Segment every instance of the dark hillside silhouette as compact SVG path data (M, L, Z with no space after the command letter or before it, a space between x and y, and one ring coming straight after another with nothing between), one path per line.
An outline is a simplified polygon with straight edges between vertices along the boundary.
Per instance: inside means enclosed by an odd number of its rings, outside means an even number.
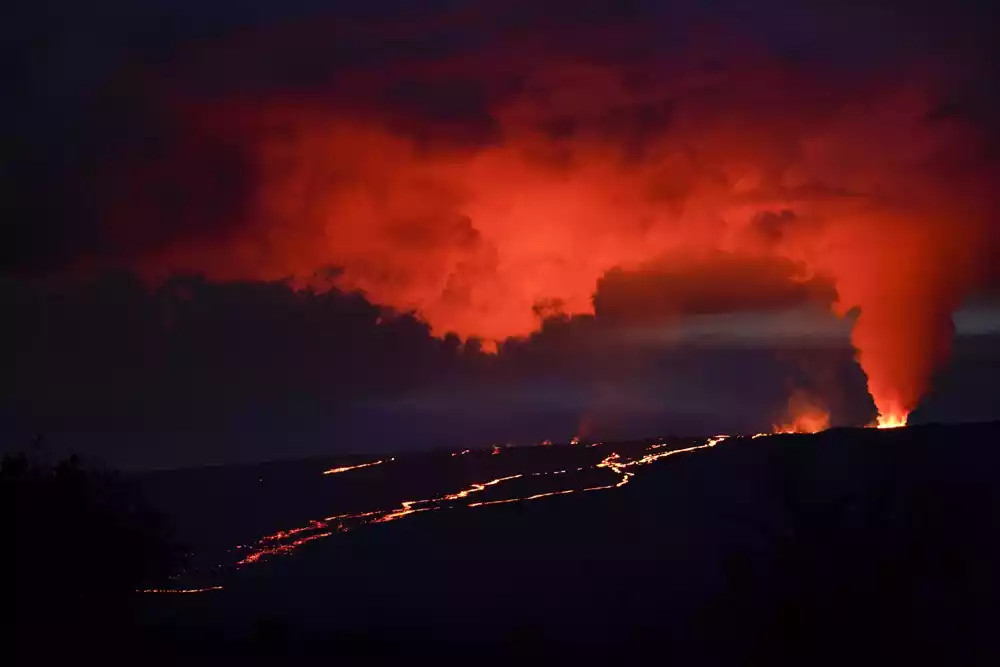
M4 530L15 538L15 566L6 572L24 642L63 655L107 656L116 650L169 664L250 659L269 662L308 657L385 662L414 657L475 659L479 664L540 656L572 664L606 664L611 659L688 664L842 665L848 662L994 664L998 651L993 629L1000 597L1000 539L994 530L1000 519L1000 424L915 427L901 430L834 429L812 436L733 437L713 449L688 452L653 463L622 489L477 508L450 507L386 524L361 526L220 578L224 589L198 595L136 595L136 589L162 582L175 561L161 523L122 477L67 461L49 466L20 455L2 463ZM337 502L336 486L341 484L359 504L381 484L430 483L454 458L432 453L335 479L316 474L332 491L317 495L317 511ZM205 508L210 526L226 520L209 510L213 498L242 493L232 470L219 469L159 474L151 479L163 500L174 475L176 492ZM497 465L574 466L596 451L577 447L537 447L498 456ZM292 462L260 469L294 479ZM194 474L212 494L199 499L190 482ZM305 511L307 498L294 495L287 512ZM281 504L282 493L268 493L271 503Z
M53 463L36 456L18 454L4 457L0 466L0 503L4 541L13 554L4 573L5 602L16 621L19 640L39 651L72 651L80 647L73 642L118 640L133 623L140 588L163 584L178 561L179 550L172 545L164 522L156 512L144 504L133 485L114 471L86 466L76 456ZM44 638L60 637L55 643Z
M992 664L999 651L992 632L1000 597L1000 539L994 530L1000 519L1000 424L913 427L899 430L835 429L816 435L730 438L714 449L690 452L652 464L622 489L472 509L445 509L382 525L371 525L307 545L293 555L252 566L226 582L225 590L201 596L151 596L150 602L171 624L160 647L182 637L176 656L189 655L192 645L213 656L255 655L396 660L417 655L500 660L544 655L574 664L606 664L609 659L654 659L670 664L839 664L873 661L892 664L930 659L951 664ZM588 454L584 448L537 448L517 453L526 458L563 456L566 466ZM410 461L397 470L421 476L434 474L434 457ZM381 471L358 473L359 480L376 487ZM221 487L228 472L217 472Z
M999 516L997 427L928 427L892 432L832 431L816 436L782 436L767 439L756 454L766 460L759 502L769 503L769 513L755 517L733 513L731 522L757 535L751 547L725 555L725 592L712 602L701 630L707 639L724 627L733 655L770 664L843 664L862 654L875 661L924 660L971 664L998 654L990 626L996 619L1000 588L996 567L1000 553L1000 539L995 530Z

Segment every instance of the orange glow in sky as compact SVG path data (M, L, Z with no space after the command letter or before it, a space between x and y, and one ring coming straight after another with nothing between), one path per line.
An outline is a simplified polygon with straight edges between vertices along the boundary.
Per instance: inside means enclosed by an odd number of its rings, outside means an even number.
M533 56L521 87L487 102L491 135L466 142L448 139L446 124L403 130L388 107L359 111L281 93L264 98L233 95L173 105L180 129L237 148L244 175L237 214L141 244L131 262L152 279L176 273L199 273L216 280L290 280L294 285L362 291L372 302L419 315L436 334L482 339L484 349L537 330L545 315L594 313L597 287L615 269L633 278L684 265L689 284L670 289L695 289L718 270L718 254L785 268L784 285L803 286L818 278L833 289L812 295L841 314L859 312L851 337L879 413L896 404L905 414L914 408L946 355L951 333L950 314L973 288L986 265L996 174L972 168L982 149L975 127L954 117L931 120L939 84L921 71L876 82L819 79L759 50L742 53L738 73L707 73L696 47L647 80L617 66ZM152 167L130 171L117 183L107 217L110 233L142 237L134 222L155 209L162 182L194 201L218 175L180 149ZM486 77L522 61L509 55L503 61L472 59L422 71L415 64L406 75L437 82L444 76ZM634 299L649 282L625 279L621 301L634 311L654 310L668 321L700 306L698 299ZM775 286L744 281L730 285L731 310L753 307ZM361 81L359 97L374 83Z

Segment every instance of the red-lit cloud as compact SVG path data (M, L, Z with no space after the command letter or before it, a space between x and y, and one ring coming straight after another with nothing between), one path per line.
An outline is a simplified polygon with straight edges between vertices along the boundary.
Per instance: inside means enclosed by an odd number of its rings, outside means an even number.
M807 266L779 257L754 257L714 251L702 254L675 254L639 269L628 271L613 269L599 279L594 297L594 312L602 321L620 323L668 323L686 315L712 314L745 311L773 311L792 308L805 304L822 304L828 306L836 300L837 294L829 280L809 274Z
M935 113L948 79L925 64L886 74L787 63L762 46L724 31L707 32L683 48L617 58L628 41L617 25L586 50L585 33L573 33L575 49L597 55L581 60L559 39L545 40L539 31L420 58L358 67L302 90L241 90L223 85L209 96L167 84L173 125L181 140L160 155L119 170L107 212L109 238L129 238L126 262L152 277L197 272L216 280L289 278L298 283L362 290L375 303L419 314L438 336L448 332L495 341L536 331L541 313L594 313L594 293L617 319L780 306L805 301L833 302L838 312L861 308L852 337L880 412L912 411L948 348L951 311L983 278L995 211L995 170L983 164L977 126L955 114ZM207 71L259 64L273 42L250 39L206 47L198 52ZM645 43L656 43L649 27L635 29ZM159 217L144 238L144 217Z

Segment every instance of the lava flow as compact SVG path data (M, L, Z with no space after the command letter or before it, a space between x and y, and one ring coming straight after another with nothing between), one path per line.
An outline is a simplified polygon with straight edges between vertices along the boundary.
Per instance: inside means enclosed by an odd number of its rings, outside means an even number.
M141 589L137 592L145 593L166 594L194 594L223 590L223 586L208 586L210 587L199 588L177 589L165 589L161 588L145 589Z
M538 472L526 472L497 477L488 481L474 483L458 491L424 499L402 501L398 507L390 509L377 509L364 512L339 514L311 521L305 525L284 530L263 537L251 546L238 548L248 550L242 558L232 565L239 567L251 565L271 556L286 555L311 542L367 525L396 521L417 513L455 507L474 508L536 500L555 496L609 490L623 487L630 482L636 473L629 469L644 466L667 457L713 447L730 436L718 435L700 444L677 449L664 450L668 445L662 442L645 447L640 455L631 458L614 451L595 464L573 468ZM574 474L590 479L585 475L597 470L612 472L618 479L605 484L583 484L573 487L494 499L468 502L469 497L509 482L534 478L546 478L573 479ZM334 474L381 464L394 460L390 459L328 470L322 474ZM174 592L193 592L218 590L218 586L201 589L179 589ZM163 588L147 592L170 592ZM467 455L469 450L463 450L459 455Z
M337 474L378 465L383 464L385 460L379 460L377 461L351 466L346 466L329 469L323 472L324 475L328 475Z

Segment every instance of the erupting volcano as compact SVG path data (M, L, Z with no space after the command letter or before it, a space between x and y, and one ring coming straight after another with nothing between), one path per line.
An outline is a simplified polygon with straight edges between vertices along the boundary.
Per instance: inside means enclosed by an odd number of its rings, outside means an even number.
M157 110L156 130L171 139L151 150L115 152L93 191L101 206L101 245L84 264L126 266L151 279L196 273L217 281L285 281L303 289L356 291L390 311L414 313L440 338L452 333L490 352L538 331L546 317L589 315L610 326L672 326L688 315L772 310L816 302L854 320L853 341L882 425L904 423L946 358L953 311L987 282L997 206L997 169L982 122L951 102L956 84L946 64L900 63L886 68L789 58L732 24L671 45L650 22L615 26L574 25L552 41L546 32L506 35L518 48L490 48L498 42L463 41L463 51L333 68L300 87L270 86L270 77L247 74L284 66L263 56L295 43L295 53L323 53L324 43L360 39L337 25L302 25L211 40L143 76L142 99ZM457 16L413 28L423 40L451 36ZM462 30L493 29L492 9L463 17ZM394 41L414 38L407 27L393 26ZM214 80L209 93L196 82Z
M526 653L575 667L658 660L668 664L849 664L862 656L879 663L1000 664L992 622L1000 608L1000 451L1000 203L1000 24L989 2L778 0L344 0L23 1L4 24L5 103L0 106L0 351L0 503L19 640L41 664L151 656L163 664L226 655L226 662L393 662L490 661L516 665Z

